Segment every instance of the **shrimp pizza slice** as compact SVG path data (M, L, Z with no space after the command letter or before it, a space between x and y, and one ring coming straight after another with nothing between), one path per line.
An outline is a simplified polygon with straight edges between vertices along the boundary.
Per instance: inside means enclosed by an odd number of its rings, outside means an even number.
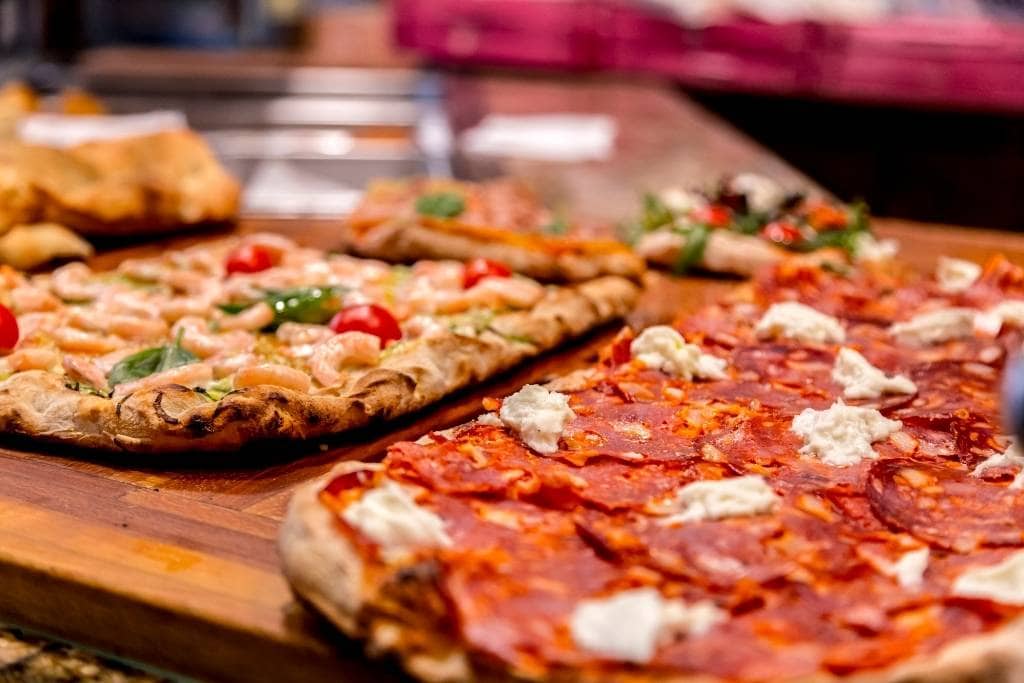
M390 260L409 261L421 258L450 258L464 260L479 257L501 262L516 272L545 281L580 281L604 275L617 275L637 279L644 271L644 263L622 243L590 234L583 226L571 223L567 217L547 209L524 183L506 178L477 183L441 179L414 179L410 180L379 180L370 184L362 201L347 220L352 249L363 255Z
M496 264L428 260L401 267L300 246L279 235L261 234L201 244L150 258L124 260L114 271L102 272L74 262L47 274L29 276L5 267L0 275L0 425L5 433L108 449L153 452L232 449L250 441L269 438L303 439L337 433L411 412L628 311L639 292L636 284L612 275L566 287L546 286Z
M279 541L286 574L298 595L351 635L367 640L369 653L396 652L412 674L427 681L861 681L1011 681L1024 675L1024 501L1022 455L999 430L998 375L1005 358L1022 344L1024 270L997 259L986 266L945 260L936 279L902 280L904 275L864 270L838 275L789 261L758 278L743 298L706 308L674 325L623 332L594 367L544 386L529 385L499 401L484 401L489 411L473 422L390 448L381 464L350 463L295 493Z

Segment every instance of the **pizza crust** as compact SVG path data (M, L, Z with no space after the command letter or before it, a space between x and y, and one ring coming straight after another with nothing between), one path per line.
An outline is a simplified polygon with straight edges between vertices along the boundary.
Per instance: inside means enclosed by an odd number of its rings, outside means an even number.
M644 261L624 247L601 250L585 250L532 248L525 243L531 236L508 232L509 237L522 237L524 243L487 238L472 231L461 231L456 228L440 230L408 218L397 218L373 227L363 234L352 239L351 249L360 255L391 261L413 261L421 259L446 259L467 260L478 257L499 261L514 271L539 280L578 282L605 275L614 275L634 279L640 278L644 270Z
M379 366L350 376L346 383L311 395L269 385L238 390L215 402L195 390L175 384L138 392L117 401L68 389L62 377L42 371L20 372L0 383L0 427L5 433L102 449L150 453L233 450L251 441L279 438L306 439L335 434L419 410L458 389L491 376L605 322L627 314L640 292L636 284L618 277L605 277L571 287L551 289L533 309L496 316L489 330L473 337L447 332L413 342L409 349L385 358Z

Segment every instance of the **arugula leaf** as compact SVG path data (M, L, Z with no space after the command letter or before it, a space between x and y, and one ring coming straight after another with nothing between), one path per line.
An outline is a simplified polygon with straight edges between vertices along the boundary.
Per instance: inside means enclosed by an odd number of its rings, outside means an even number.
M414 205L418 214L441 218L454 218L465 211L465 202L460 195L450 192L438 192L420 196Z
M119 384L138 379L174 368L198 362L198 357L182 347L181 342L182 332L180 331L174 343L143 350L126 357L113 366L108 375L108 382L111 388Z
M644 208L643 214L641 222L646 231L651 231L664 226L669 225L674 221L675 217L673 213L658 196L651 193L646 193L643 198Z
M267 292L263 301L269 305L274 312L274 320L267 328L274 328L287 321L314 324L325 324L341 307L341 299L347 289L343 287L331 286L307 287ZM218 308L228 314L235 315L252 306L256 302L219 304Z
M683 274L699 263L703 257L710 233L710 229L702 225L696 225L681 233L687 241L680 251L673 269L676 274Z
M840 248L850 254L854 253L859 236L867 231L853 227L842 230L830 230L820 231L815 235L792 246L802 251L814 251L825 248Z
M730 227L733 231L750 235L757 234L768 221L766 215L755 213L744 213L735 216Z

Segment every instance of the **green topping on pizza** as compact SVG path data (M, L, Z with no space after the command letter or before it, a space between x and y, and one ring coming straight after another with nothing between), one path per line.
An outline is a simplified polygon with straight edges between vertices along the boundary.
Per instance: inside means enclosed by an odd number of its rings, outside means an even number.
M698 225L684 231L677 231L685 237L685 244L680 251L673 269L677 274L683 274L701 262L705 251L710 233L708 226Z
M263 301L269 305L274 312L274 319L267 329L275 328L284 322L295 322L313 324L326 324L342 306L342 298L347 291L345 287L331 286L319 286L267 292ZM219 308L226 313L234 315L239 313L258 302L220 304Z
M417 213L421 215L447 219L457 217L465 211L465 202L460 195L450 192L437 192L424 195L418 198L415 206Z
M181 346L182 333L180 332L173 343L140 351L124 358L113 366L108 375L108 382L111 388L123 383L132 381L174 368L194 363L199 361L198 357Z

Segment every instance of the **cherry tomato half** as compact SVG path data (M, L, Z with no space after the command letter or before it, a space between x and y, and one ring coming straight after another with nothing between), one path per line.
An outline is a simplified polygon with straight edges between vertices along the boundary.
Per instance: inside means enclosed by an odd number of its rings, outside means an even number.
M335 315L329 323L329 327L336 333L355 331L371 334L379 338L382 348L392 341L402 339L402 333L398 322L395 318L387 309L375 304L359 304L344 308Z
M13 313L3 305L0 305L0 350L11 350L16 346L20 335L17 320Z
M268 248L258 245L242 245L228 254L225 264L226 272L230 274L237 273L253 273L267 270L275 265L277 255Z
M732 217L732 212L728 207L721 204L710 204L695 209L693 213L693 219L698 222L714 227L726 227L730 224Z
M502 263L483 258L476 258L466 263L464 267L463 284L464 288L468 289L474 286L481 280L487 277L509 277L512 273L510 269Z
M791 223L784 221L773 221L764 226L761 231L762 236L768 240L776 243L788 245L799 241L802 236L798 228Z

